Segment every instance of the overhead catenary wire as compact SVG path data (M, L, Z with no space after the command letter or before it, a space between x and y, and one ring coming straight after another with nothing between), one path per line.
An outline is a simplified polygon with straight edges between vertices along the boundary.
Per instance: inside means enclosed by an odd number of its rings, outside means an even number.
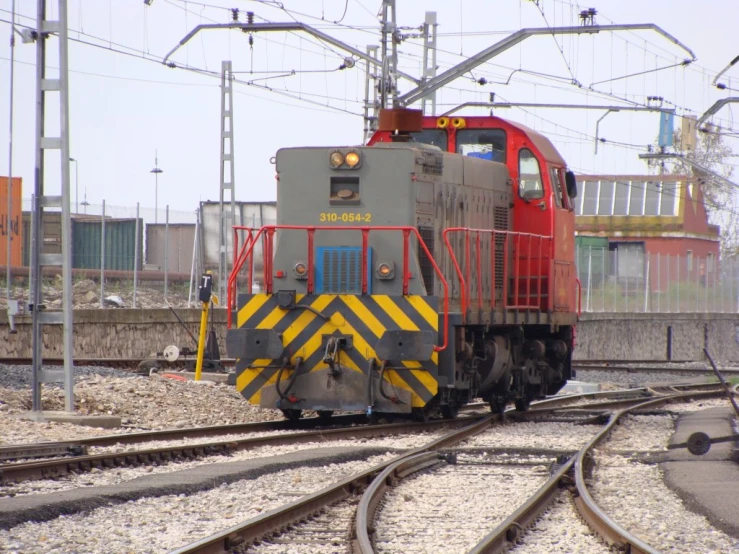
M133 48L129 46L116 43L109 39L105 39L80 31L81 44L87 44L99 48L103 48L114 53L120 53L128 55L132 55L150 61L156 61L156 57L148 53L144 50ZM194 16L201 17L214 21L214 19L207 17L207 10L213 9L222 14L229 12L230 8L213 4L208 4L207 1L201 2L174 0L168 0L167 4L173 5L180 4L179 9L186 9L185 13L189 13ZM301 46L297 47L287 41L273 41L264 36L259 39L272 44L277 44L284 48L296 48L301 50L310 55L322 56L333 50L328 48L321 42L310 41L309 39L301 39ZM327 101L335 102L344 101L344 98L331 97L330 95L318 93L318 94L302 92L302 85L299 93L287 85L283 89L278 86L272 86L261 89L266 91L279 90L283 90L285 97L295 101L299 103L303 101L301 95L310 99L323 98ZM553 82L542 83L540 79L547 80L549 78L542 76L533 76L532 74L533 79L521 79L520 82L524 84L547 87L553 90L571 91L575 94L583 94L585 91L579 92L577 87L570 87L558 86L563 80L568 82L569 78L565 76L553 76L549 79ZM291 8L286 7L284 2L275 2L263 0L257 1L256 0L252 3L271 8L284 13L289 13L294 20L299 16L313 19L319 21L323 21L320 17L315 15L297 11ZM645 94L633 93L628 93L628 98L623 98L611 93L610 99L631 103L638 105L644 105L647 94L645 90ZM360 29L365 33L371 33L380 27L375 24L365 27L349 24L331 25L325 20L326 28L341 28L348 31ZM502 34L506 31L488 31L474 32L464 31L459 33L455 32L443 33L440 36L472 36ZM464 87L450 88L460 96L472 94L472 95L487 94L478 88ZM558 127L564 129L565 127L549 119L542 117L534 111L531 111L525 115L534 119L544 125L553 125ZM648 49L653 52L652 46L654 43L645 40L642 44L616 36L615 41L622 40L638 47L640 51L644 51ZM725 133L728 137L739 131L733 131L730 120L718 119L714 120L721 123L723 127L728 129ZM661 52L669 54L669 50L657 46L659 59L676 59L673 57L663 56ZM487 67L476 70L476 74L483 77L490 74L490 70ZM375 15L360 2L356 0L351 5L361 6L365 12L375 18ZM206 16L188 8L193 6L197 6L206 10ZM416 56L409 52L407 62L416 62L420 56ZM189 71L195 71L199 68L189 66L189 64L184 64L182 69ZM592 93L608 97L609 93L606 91L597 90ZM422 47L410 39L403 44L413 45L413 47ZM567 57L564 54L565 48L561 46L557 43L561 54L567 61ZM320 107L332 110L335 109L319 102ZM690 113L695 113L694 111L684 107L680 107L681 110ZM458 52L447 52L451 56L458 56ZM559 2L563 6L571 6L571 3ZM579 136L588 137L589 133L581 133ZM109 76L113 78L128 79L126 77ZM358 104L361 102L353 99L349 101ZM489 63L490 68L495 68L496 64ZM620 147L617 143L611 142L614 147ZM569 129L569 132L576 133L575 129ZM248 83L241 83L242 86L249 86ZM645 148L642 146L633 146L633 148ZM565 13L561 13L564 22ZM570 41L570 46L574 45L574 41ZM569 57L571 61L573 57L570 53ZM311 46L317 49L313 52ZM677 101L671 104L677 106ZM438 50L443 53L443 48ZM328 70L316 70L319 72ZM546 25L550 26L548 20ZM635 37L639 35L632 33ZM728 121L729 124L723 124ZM259 97L264 98L261 94ZM574 73L574 69L570 72ZM194 84L191 86L198 86Z

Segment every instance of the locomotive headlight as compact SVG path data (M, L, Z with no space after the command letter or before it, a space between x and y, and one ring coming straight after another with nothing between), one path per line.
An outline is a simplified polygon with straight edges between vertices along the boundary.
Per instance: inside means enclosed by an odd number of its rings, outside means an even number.
M377 277L381 280L389 280L394 278L395 267L394 266L394 262L381 262L376 266L376 271Z
M330 163L331 167L336 168L340 167L345 162L344 157L341 152L335 151L330 154Z
M296 279L307 279L308 273L307 265L303 262L299 262L294 265L293 272Z
M355 168L359 163L361 159L358 152L351 151L346 154L345 163L351 168Z

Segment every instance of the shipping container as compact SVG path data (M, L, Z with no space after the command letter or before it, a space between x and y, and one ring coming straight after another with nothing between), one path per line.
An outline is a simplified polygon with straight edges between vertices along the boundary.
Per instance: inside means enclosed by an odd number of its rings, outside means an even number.
M105 218L105 269L133 271L136 248L136 219L111 219ZM101 240L102 226L100 217L93 219L74 219L72 223L72 264L74 268L101 269ZM143 220L139 218L138 231L139 236L138 245L138 261L137 268L141 269L143 265Z
M61 212L46 212L43 218L43 228L42 232L43 240L43 246L42 253L47 254L61 254L62 249L61 230ZM22 266L30 266L32 233L31 226L32 216L31 212L23 212L22 218L23 224L22 239Z
M219 266L219 243L220 239L219 214L220 207L218 202L201 202L200 208L201 226L200 236L201 240L201 255L207 269L217 270ZM235 225L252 227L258 229L262 226L276 223L276 202L236 202ZM233 255L233 231L229 228L227 232L227 257L229 268ZM263 265L261 240L255 247L254 252L255 267L259 269Z
M167 228L165 224L146 224L146 264L163 272L165 268L165 245L168 245L167 260L167 272L190 273L192 266L192 260L195 232L195 224L169 224L168 229L168 241L165 234Z
M609 239L606 237L588 236L578 235L575 238L577 257L578 278L579 277L583 287L587 288L592 279L592 286L599 286L602 281L608 278L609 274L608 259L609 261Z
M22 264L23 237L22 214L22 178L13 176L10 188L11 196L10 214L7 200L9 177L0 177L0 265L6 266L8 262L8 240L10 240L10 266L18 266Z

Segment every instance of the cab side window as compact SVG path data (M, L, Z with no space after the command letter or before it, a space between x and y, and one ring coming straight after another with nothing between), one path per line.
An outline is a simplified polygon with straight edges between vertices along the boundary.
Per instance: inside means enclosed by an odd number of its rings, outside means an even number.
M565 209L569 209L569 203L567 194L565 190L564 183L562 176L561 168L552 168L550 169L552 187L556 206Z
M532 151L525 148L520 150L519 155L519 196L523 199L529 201L535 199L540 199L544 197L543 181L539 164Z

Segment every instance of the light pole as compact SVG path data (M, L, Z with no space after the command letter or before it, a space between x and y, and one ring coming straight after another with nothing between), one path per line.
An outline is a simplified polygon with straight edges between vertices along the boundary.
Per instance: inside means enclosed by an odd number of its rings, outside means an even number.
M164 171L158 167L158 154L155 149L155 167L151 171L151 173L155 174L155 223L157 223L158 213L158 175Z
M74 158L69 158L69 161L75 163L75 214L79 214L78 191L78 160Z

